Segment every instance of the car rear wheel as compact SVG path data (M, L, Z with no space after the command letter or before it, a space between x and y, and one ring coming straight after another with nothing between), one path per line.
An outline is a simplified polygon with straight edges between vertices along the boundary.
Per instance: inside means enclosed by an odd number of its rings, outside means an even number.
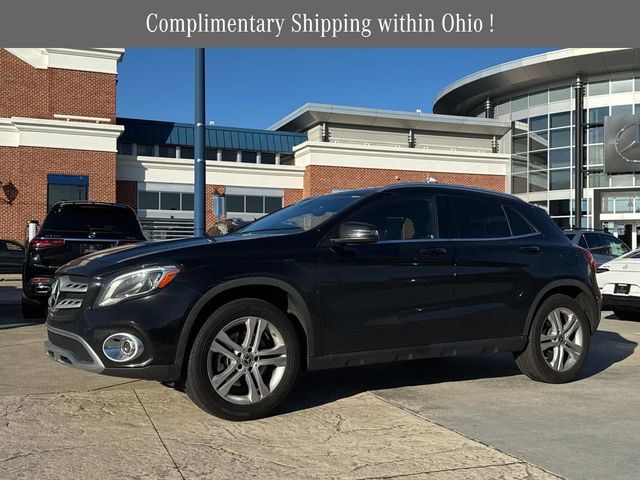
M37 318L44 319L46 316L46 307L42 305L38 304L33 304L23 299L21 304L22 316L25 319L32 319Z
M591 335L588 319L580 305L573 299L567 295L556 294L548 298L540 307L535 315L532 323L527 346L523 351L514 354L517 365L522 372L533 380L550 383L565 383L574 380L586 361L589 352Z
M300 367L300 349L296 330L284 313L273 305L260 299L239 299L231 302L218 309L207 319L196 337L190 353L185 388L188 395L200 408L216 416L231 420L248 420L266 416L281 403L293 387Z

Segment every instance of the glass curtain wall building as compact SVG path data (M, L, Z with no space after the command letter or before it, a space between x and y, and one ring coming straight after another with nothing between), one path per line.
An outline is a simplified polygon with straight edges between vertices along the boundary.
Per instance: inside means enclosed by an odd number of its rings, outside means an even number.
M581 77L585 90L583 118L586 124L601 124L608 115L640 115L640 49L568 49L527 58L488 69L466 77L445 88L436 99L433 112L461 115L489 117L511 122L511 131L500 140L500 151L511 154L510 192L546 209L561 227L573 227L575 154L575 84L577 76ZM585 170L583 212L583 227L604 228L616 233L631 246L640 248L640 170L614 174L604 173L604 127L594 126L586 129L584 152Z

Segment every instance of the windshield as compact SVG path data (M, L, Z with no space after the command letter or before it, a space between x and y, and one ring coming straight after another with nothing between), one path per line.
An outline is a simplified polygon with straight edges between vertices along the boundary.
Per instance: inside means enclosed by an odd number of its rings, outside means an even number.
M307 231L315 228L368 193L356 192L352 194L329 195L311 198L277 211L259 219L241 229L237 230L238 234L243 234L255 232L276 231L298 232Z

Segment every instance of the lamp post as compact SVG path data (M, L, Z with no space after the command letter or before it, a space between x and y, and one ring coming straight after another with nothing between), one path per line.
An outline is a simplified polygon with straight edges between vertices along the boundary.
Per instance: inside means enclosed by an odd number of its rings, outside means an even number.
M205 195L206 187L205 138L205 48L197 48L195 51L195 110L194 141L195 145L194 154L194 237L205 237L206 200Z
M575 160L574 185L575 189L574 222L574 227L578 229L582 227L582 208L584 173L584 139L585 127L583 115L584 86L578 74L574 88L575 94L575 136L574 140L575 150L574 156Z

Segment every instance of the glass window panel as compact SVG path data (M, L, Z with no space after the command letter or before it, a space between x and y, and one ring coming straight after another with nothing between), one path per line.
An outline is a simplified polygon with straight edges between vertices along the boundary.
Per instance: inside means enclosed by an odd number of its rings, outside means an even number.
M571 86L567 86L553 89L549 90L549 101L552 102L570 100L572 95L571 94Z
M590 83L588 86L588 92L589 96L595 96L600 95L609 94L609 81L608 81Z
M226 208L227 212L245 212L244 200L244 196L234 195L226 195Z
M611 175L611 187L624 187L633 186L634 174L623 174L621 175Z
M562 216L571 215L571 205L569 199L563 199L561 200L551 200L549 203L549 214L552 216Z
M532 152L529 153L529 170L535 170L546 169L548 164L548 151L543 149L542 151Z
M530 234L536 232L536 229L518 212L510 206L504 206L505 211L511 228L512 235L517 236Z
M549 150L549 158L550 168L568 167L571 165L572 155L572 148L563 148L561 149L557 149Z
M282 197L265 197L264 202L265 200L265 213L269 213L273 212L282 208L282 204L283 200Z
M180 210L180 193L172 192L160 192L160 205L162 210Z
M245 163L256 163L257 161L257 153L254 151L242 151L242 162Z
M541 131L539 132L534 132L529 135L530 139L530 146L529 150L537 150L546 149L549 147L548 136L547 131Z
M206 148L205 151L205 156L206 160L217 160L217 149L211 148Z
M533 93L529 96L529 106L531 107L540 105L544 105L548 103L548 93L545 89L545 91Z
M260 196L246 196L246 213L264 213L264 197Z
M513 137L512 142L512 153L523 153L527 151L528 149L528 140L527 136L519 136L517 137Z
M620 93L631 92L633 89L633 79L624 79L620 80L613 80L611 83L611 93Z
M636 104L634 108L636 109L634 110L636 115L640 115L640 104Z
M527 155L526 154L522 155L513 155L512 158L511 167L512 173L521 173L527 171Z
M562 129L552 130L549 132L550 138L550 148L561 147L571 146L571 133L572 129L568 128Z
M49 184L48 187L48 207L50 208L57 203L63 201L78 201L87 200L87 187L79 185Z
M615 213L633 213L633 201L631 197L615 197Z
M635 213L640 213L640 197L639 197L635 199Z
M605 187L609 187L609 177L607 174L600 172L594 173L590 171L587 177L588 181L588 185L590 188Z
M546 130L548 126L548 119L547 115L543 115L543 116L534 117L530 119L530 127L531 131Z
M174 146L170 146L163 145L159 146L159 157L175 158L176 156L176 147Z
M522 96L512 98L512 112L525 109L528 108L528 98L527 94Z
M633 105L617 105L611 107L611 115L621 115L619 116L626 115L632 115L633 113Z
M563 190L570 189L571 183L571 175L569 169L565 169L561 170L549 170L549 186L550 190Z
M527 175L526 174L522 175L512 175L511 183L512 188L511 193L516 194L527 193Z
M640 77L636 77L638 78L635 78L635 90L636 92L640 92Z
M602 197L602 213L613 213L615 212L614 207L615 209L615 199L614 197L606 195Z
M597 145L595 146L589 146L587 152L587 165L599 165L603 164L604 154L604 145Z
M267 152L262 152L261 155L261 163L266 164L275 164L275 153Z
M233 162L237 161L237 151L233 150L222 149L222 161L229 161Z
M449 197L449 202L456 218L460 238L496 238L507 237L511 235L509 225L502 206L496 202L474 199L473 204L473 208L469 208L469 199L462 197Z
M154 146L150 144L137 144L137 155L144 156L154 156Z
M159 208L159 192L139 191L138 194L138 209L154 209L154 210Z
M547 191L547 171L541 171L537 172L529 172L529 192L536 192Z
M588 120L589 123L603 123L605 117L609 115L609 107L598 107L600 108L589 109Z
M513 121L512 123L512 127L513 135L516 135L529 132L528 119L520 119L522 120Z
M192 193L182 193L182 205L181 209L184 211L193 211L194 209L194 194Z
M571 112L561 112L555 113L550 115L550 128L566 127L570 126L572 121L572 117Z
M593 127L588 129L588 143L592 144L595 143L603 143L604 141L604 127Z
M182 146L180 150L180 158L189 159L194 159L195 157L194 148L192 147L186 146Z
M133 144L128 142L118 142L117 146L117 150L118 154L123 155L132 155L133 151Z

